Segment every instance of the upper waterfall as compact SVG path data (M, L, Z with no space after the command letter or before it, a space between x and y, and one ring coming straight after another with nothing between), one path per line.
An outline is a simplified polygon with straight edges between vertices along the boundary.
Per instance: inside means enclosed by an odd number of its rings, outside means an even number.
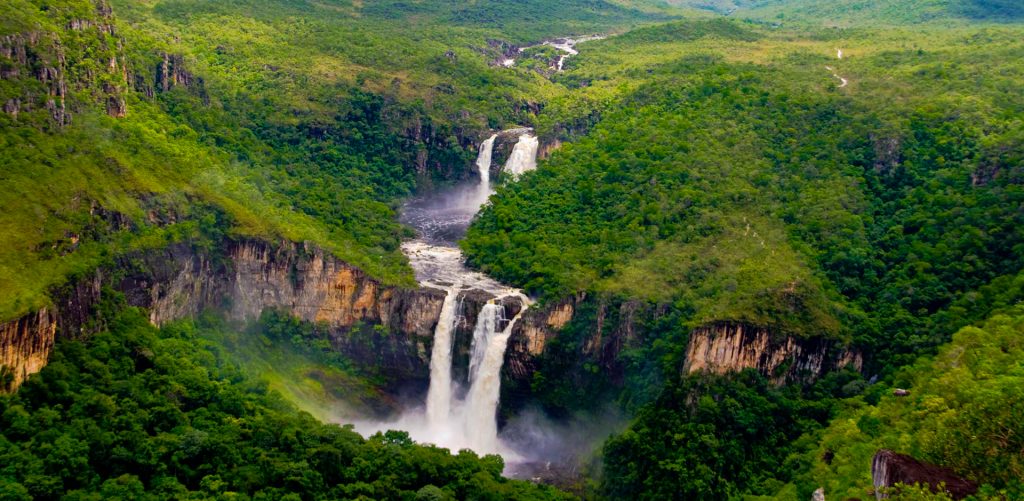
M537 153L539 145L539 139L531 133L522 133L512 152L505 164L503 170L514 177L517 177L526 172L536 169L537 161Z
M494 134L481 143L478 156L476 163L480 179L478 189L479 206L486 202L491 193L490 172L492 161L492 156L494 143L498 135Z

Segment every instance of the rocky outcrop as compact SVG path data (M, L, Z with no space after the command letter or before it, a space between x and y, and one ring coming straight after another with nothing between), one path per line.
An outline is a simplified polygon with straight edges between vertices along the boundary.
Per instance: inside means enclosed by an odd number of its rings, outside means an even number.
M104 327L95 310L105 285L124 293L128 305L146 308L153 325L162 325L174 320L193 317L209 307L225 311L229 319L243 324L258 319L267 308L283 310L306 321L327 324L333 345L359 364L381 369L391 379L414 385L425 385L428 378L429 352L445 292L430 288L407 289L384 286L361 271L337 259L315 246L288 242L272 244L254 239L224 243L224 255L211 256L185 244L174 244L162 250L131 254L53 294L54 305L0 326L0 362L12 376L7 389L16 388L24 379L44 366L57 337L78 337ZM494 297L481 291L469 291L460 296L460 318L456 334L457 343L466 357L480 308ZM516 298L502 299L508 321L523 307Z
M6 87L10 95L0 92L0 102L4 102L3 111L13 117L38 111L53 124L61 127L70 123L72 111L87 106L103 107L113 117L124 117L127 113L125 94L128 80L128 71L122 39L115 32L111 7L103 0L98 0L92 13L76 13L79 17L67 19L60 28L51 31L35 30L0 36L0 80L19 81L19 85ZM75 97L90 96L85 103ZM66 48L64 40L72 41ZM61 12L57 16L68 14Z
M880 500L887 498L897 484L927 486L929 490L935 493L943 491L954 499L963 499L976 493L979 487L976 483L958 476L952 469L921 462L910 456L896 453L890 450L881 449L874 456L871 469L876 499Z
M50 309L45 308L7 324L0 325L0 390L8 391L17 387L30 375L41 370L46 363L55 341L57 323Z
M543 353L547 343L557 335L558 331L567 325L572 319L578 301L583 300L583 295L542 308L528 310L516 325L510 335L506 351L503 372L509 377L520 380L528 380L536 369L537 357Z
M802 339L790 336L775 336L767 329L736 323L722 322L701 327L691 332L688 342L684 373L707 372L721 374L749 369L755 369L778 385L788 381L813 379L833 369L851 366L859 370L862 364L861 358L858 354L839 348L834 342L824 338Z
M563 142L558 138L548 141L542 141L538 150L538 159L546 159L550 157L551 153L561 148Z

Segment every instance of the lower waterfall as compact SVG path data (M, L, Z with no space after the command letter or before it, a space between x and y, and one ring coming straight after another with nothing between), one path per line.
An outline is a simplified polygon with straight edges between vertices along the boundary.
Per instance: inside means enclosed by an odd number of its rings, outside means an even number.
M469 366L469 381L476 381L476 375L485 356L487 348L496 331L498 323L503 312L503 306L496 304L492 301L483 306L478 316L478 319L474 331L471 348L471 356Z
M498 316L502 309L500 306L486 315L481 311L476 330L486 331L486 325L492 326L490 336L484 336L480 343L487 343L479 350L473 349L474 360L480 352L481 358L474 368L472 361L470 366L471 384L466 400L464 417L466 425L467 440L473 445L473 449L480 452L498 452L499 448L496 415L500 395L501 371L508 340L516 321L522 313L513 318L500 333L493 333L493 326L497 324ZM480 329L481 324L485 325L485 329ZM477 341L476 331L473 340Z
M440 430L448 420L451 412L452 389L451 370L452 363L453 333L458 314L457 298L459 289L457 285L449 289L443 303L438 323L435 330L430 362L430 383L426 403L426 417L428 426L432 429Z

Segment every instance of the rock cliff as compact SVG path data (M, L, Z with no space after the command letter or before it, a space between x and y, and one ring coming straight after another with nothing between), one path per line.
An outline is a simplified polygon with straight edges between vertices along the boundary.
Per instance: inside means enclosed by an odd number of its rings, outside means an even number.
M859 370L862 364L861 357L857 354L840 348L835 342L822 338L801 339L789 336L775 336L767 329L736 323L720 322L701 327L691 332L688 343L684 371L689 373L703 371L720 374L748 369L756 369L777 384L795 380L813 379L832 369L851 366Z
M426 387L430 347L446 292L430 288L406 289L383 286L358 269L340 261L315 246L285 242L273 244L256 240L225 242L223 255L210 256L185 244L175 244L161 250L130 254L53 294L53 306L0 325L0 361L9 377L7 389L17 388L27 376L43 368L58 337L77 337L103 327L102 320L95 315L102 288L107 285L123 293L129 305L145 308L153 325L193 317L209 307L225 311L229 319L243 324L257 319L266 308L282 309L306 321L327 323L334 346L359 364L381 369L397 384ZM462 293L456 337L458 355L467 358L478 311L492 296L479 290ZM503 299L507 321L523 307L516 298Z
M55 341L56 331L56 321L52 312L44 308L30 315L25 316L15 321L0 325L0 389L9 390L17 387L30 375L41 370L46 363Z

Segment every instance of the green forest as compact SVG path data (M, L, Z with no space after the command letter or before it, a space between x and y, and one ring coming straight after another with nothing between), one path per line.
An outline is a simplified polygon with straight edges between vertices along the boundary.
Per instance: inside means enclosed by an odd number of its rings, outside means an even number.
M0 499L732 499L753 501L811 499L820 488L828 499L964 499L939 484L879 486L871 468L876 451L891 450L948 472L976 487L967 500L1024 500L1024 6L1012 0L529 0L520 2L424 0L8 0L0 16L0 410ZM444 291L425 292L405 244L421 237L401 216L409 202L476 181L481 142L496 133L525 127L540 140L538 168L517 177L499 173L512 145L499 143L490 172L496 187L457 244L468 268L530 296L529 309L501 318L509 332L495 420L501 434L532 414L587 438L554 456L543 474L511 474L516 456L437 446L400 429L359 434L354 423L400 416L423 401ZM246 273L268 277L277 272L239 268L232 251L241 242L264 242L287 287L322 287L313 295L261 289L251 297L286 298L246 322L231 313L252 298L230 288ZM730 329L764 335L762 352L736 370L692 370L700 336ZM317 267L342 262L361 280L353 286ZM416 368L387 366L385 350L407 349ZM154 262L186 252L184 273ZM470 317L455 317L459 330L478 343ZM572 51L558 49L555 42L594 35ZM311 301L349 302L309 314ZM169 322L155 315L157 306L178 313ZM293 242L298 261L283 264ZM210 296L199 312L189 300ZM565 466L567 479L545 476Z

